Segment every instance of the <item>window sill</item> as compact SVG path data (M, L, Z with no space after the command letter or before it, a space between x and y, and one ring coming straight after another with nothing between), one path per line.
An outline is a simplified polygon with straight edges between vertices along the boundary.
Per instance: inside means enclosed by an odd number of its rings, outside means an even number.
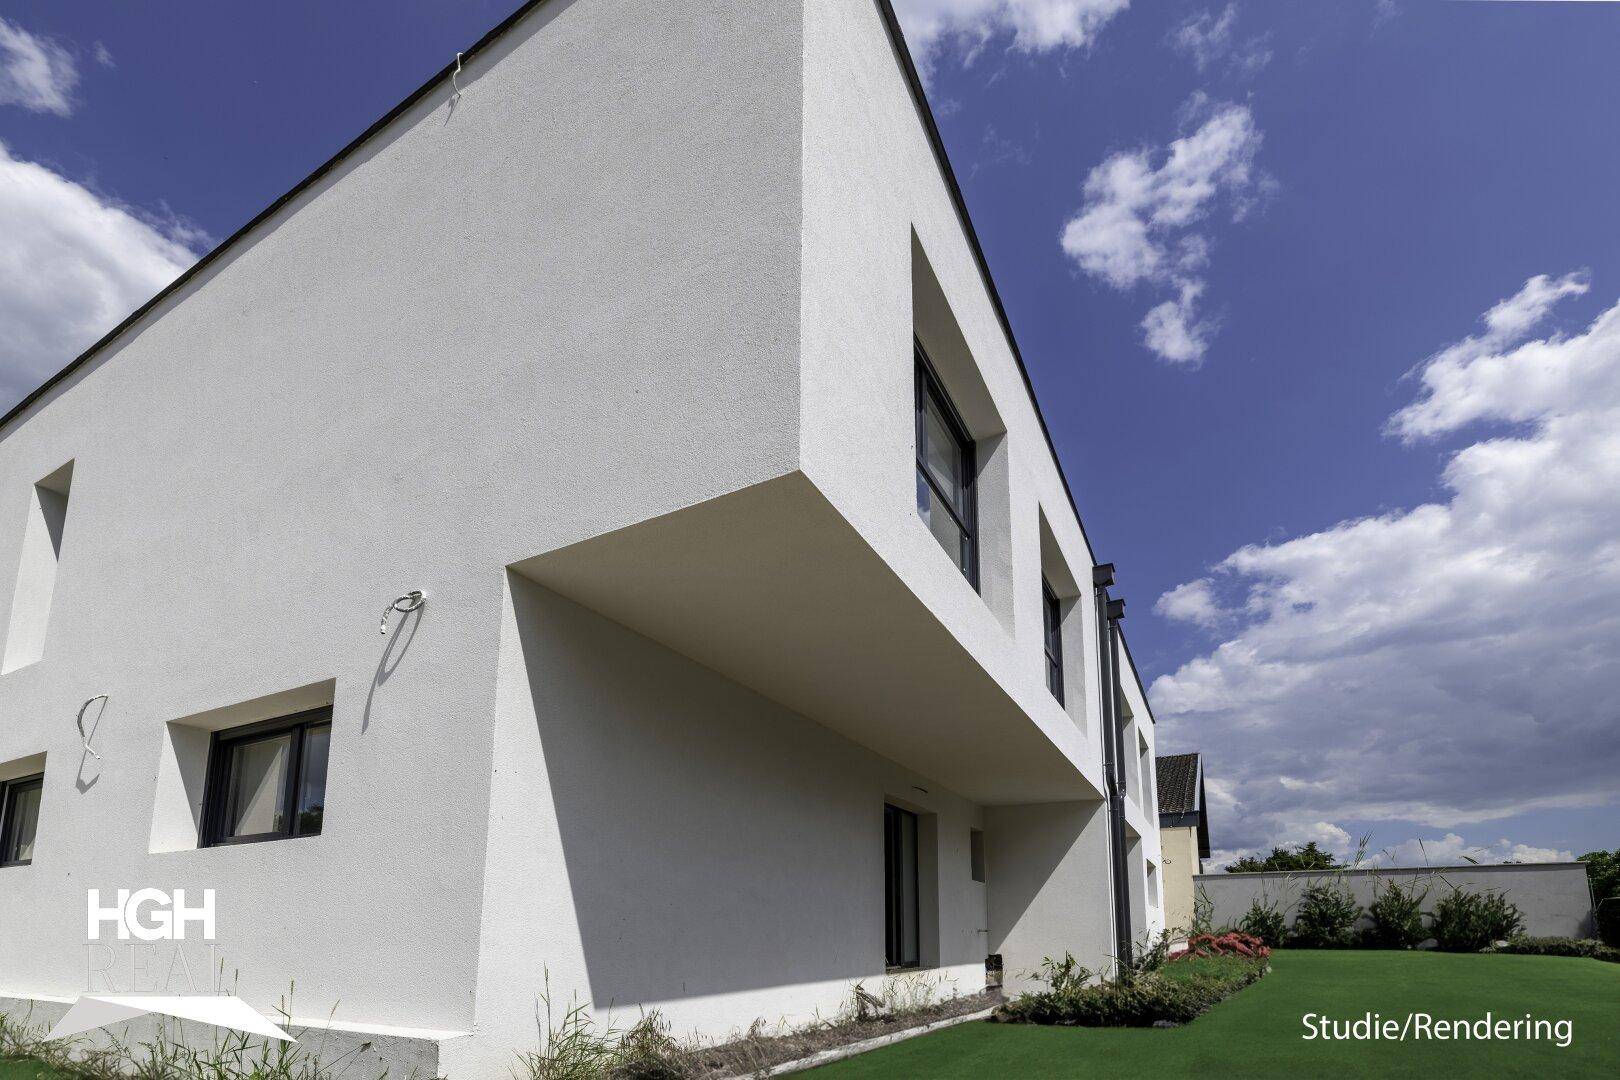
M209 850L235 847L273 842L315 839L321 836L321 833L308 833L306 834L268 834L224 839L198 845L198 850Z

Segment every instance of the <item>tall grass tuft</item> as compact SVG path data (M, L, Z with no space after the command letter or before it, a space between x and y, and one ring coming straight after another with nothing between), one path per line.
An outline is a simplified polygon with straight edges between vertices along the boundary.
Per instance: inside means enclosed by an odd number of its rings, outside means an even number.
M1411 949L1430 936L1425 927L1421 908L1429 892L1428 887L1419 885L1416 881L1404 886L1391 879L1376 889L1374 898L1366 910L1372 925L1363 932L1363 943L1380 948Z
M46 1040L49 1025L34 1022L31 1009L20 1019L0 1016L0 1060L34 1059L75 1080L324 1080L357 1077L382 1079L388 1071L379 1060L368 1070L365 1059L373 1044L364 1042L338 1056L321 1055L322 1038L310 1043L281 1041L204 1025L212 1033L205 1039L188 1037L184 1021L163 1020L151 1038L132 1041L114 1031L105 1032L101 1039ZM279 1001L276 1012L282 1028L291 1023L289 998Z
M1495 891L1469 892L1455 887L1437 903L1432 916L1432 932L1441 950L1460 952L1476 952L1490 947L1494 941L1510 939L1522 932L1524 924L1521 912L1500 893Z

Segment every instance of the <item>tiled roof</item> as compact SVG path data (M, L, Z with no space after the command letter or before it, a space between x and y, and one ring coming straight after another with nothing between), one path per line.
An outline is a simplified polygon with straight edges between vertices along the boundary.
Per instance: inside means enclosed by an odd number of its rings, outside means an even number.
M1177 814L1192 813L1199 810L1199 754L1195 753L1162 756L1156 757L1156 771L1158 798L1158 809L1160 814Z

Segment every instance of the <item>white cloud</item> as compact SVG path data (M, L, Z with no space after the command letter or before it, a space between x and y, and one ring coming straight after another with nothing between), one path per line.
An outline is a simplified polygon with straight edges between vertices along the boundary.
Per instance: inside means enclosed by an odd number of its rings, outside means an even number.
M927 76L939 54L949 46L959 49L968 63L992 40L1010 34L1012 48L1027 53L1087 47L1104 25L1129 6L1130 0L895 0L894 6L919 69Z
M1216 598L1212 582L1205 578L1181 584L1161 595L1154 605L1154 612L1173 621L1187 622L1202 626L1214 626L1224 615Z
M1198 316L1196 304L1206 286L1202 274L1208 263L1211 243L1206 234L1192 231L1221 202L1229 203L1234 220L1246 214L1258 186L1255 158L1263 138L1247 106L1213 103L1199 93L1184 108L1184 123L1202 122L1161 151L1146 148L1116 153L1090 171L1084 187L1084 205L1062 230L1061 246L1084 272L1121 291L1146 283L1175 289L1175 298L1154 307L1142 321L1145 344L1162 359L1194 366L1202 361L1216 326Z
M1373 865L1408 866L1446 866L1465 865L1470 861L1485 864L1573 861L1573 852L1518 843L1502 838L1489 845L1471 844L1454 832L1449 832L1438 838L1413 838L1379 851L1367 861Z
M1235 3L1230 3L1218 13L1208 9L1192 13L1170 31L1167 41L1174 50L1192 59L1201 74L1225 59L1232 74L1246 77L1253 76L1268 64L1273 56L1266 35L1251 37L1240 42L1235 32L1239 9Z
M0 16L0 105L15 104L32 111L51 113L65 117L71 114L73 107L72 92L79 78L76 65L68 52L50 39L38 37Z
M1238 13L1236 4L1228 4L1218 16L1209 10L1194 12L1172 30L1168 39L1172 47L1192 58L1199 71L1203 71L1231 48L1234 29Z
M1230 784L1229 819L1214 826L1230 848L1253 846L1320 821L1407 822L1443 830L1538 810L1612 805L1620 760L1620 473L1620 302L1602 312L1577 334L1561 335L1542 329L1556 302L1587 292L1586 276L1536 277L1485 315L1485 330L1433 355L1417 372L1420 395L1391 419L1390 431L1410 440L1447 436L1471 439L1449 457L1441 476L1447 497L1414 508L1361 517L1285 541L1245 546L1221 561L1213 576L1219 589L1245 593L1227 640L1153 683L1155 712L1176 744L1201 748L1210 772ZM1527 859L1545 850L1508 844Z
M1554 279L1542 274L1530 279L1519 293L1495 305L1483 318L1487 331L1458 342L1430 358L1419 369L1426 396L1394 414L1389 429L1409 441L1446 433L1473 421L1490 417L1513 421L1529 421L1551 408L1572 406L1593 389L1576 380L1614 378L1601 364L1571 363L1565 343L1557 339L1532 342L1510 352L1545 318L1560 299L1585 294L1590 286L1584 271Z
M1472 844L1453 831L1438 838L1412 838L1376 851L1364 851L1360 840L1336 825L1319 821L1272 834L1264 843L1249 847L1215 850L1206 865L1210 871L1218 871L1238 859L1249 856L1264 857L1274 846L1295 847L1311 841L1346 865L1373 867L1436 867L1574 861L1574 852L1513 842L1505 837L1488 844Z
M198 257L184 241L199 234L193 229L149 221L41 165L15 158L0 142L0 273L0 395L8 405L53 374L177 276Z
M1293 831L1286 837L1274 838L1273 843L1279 845L1315 842L1319 848L1333 854L1342 861L1347 860L1353 853L1357 843L1348 831L1334 824L1323 821L1317 821L1302 829Z
M1197 318L1195 304L1204 287L1200 281L1189 280L1180 282L1179 294L1176 299L1163 302L1150 310L1140 324L1144 334L1144 344L1155 354L1172 363L1193 364L1199 363L1207 351L1209 340L1216 328L1213 320Z

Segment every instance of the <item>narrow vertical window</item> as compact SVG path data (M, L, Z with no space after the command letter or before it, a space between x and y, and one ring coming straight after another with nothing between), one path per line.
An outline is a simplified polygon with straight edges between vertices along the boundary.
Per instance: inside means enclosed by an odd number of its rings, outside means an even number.
M1154 772L1146 739L1139 732L1139 793L1140 803L1145 810L1154 810Z
M32 861L43 787L43 775L36 775L0 783L0 867L26 865Z
M887 966L891 968L917 967L920 962L920 913L918 887L918 820L915 814L895 806L884 804L885 915L885 953Z
M1042 587L1044 639L1047 684L1050 691L1060 704L1064 702L1061 626L1061 611L1059 602L1043 578Z
M215 734L210 756L204 818L203 846L242 843L318 834L322 831L331 727L331 708L322 709Z
M40 660L44 654L45 636L54 595L73 470L71 461L34 486L28 509L3 659L0 663L0 672L9 672Z
M919 346L916 351L916 396L915 400L917 460L916 496L919 515L974 588L978 587L975 496L973 483L975 469L974 446L959 416Z
M970 867L971 879L975 882L983 884L986 880L985 863L984 832L978 829L970 829Z

